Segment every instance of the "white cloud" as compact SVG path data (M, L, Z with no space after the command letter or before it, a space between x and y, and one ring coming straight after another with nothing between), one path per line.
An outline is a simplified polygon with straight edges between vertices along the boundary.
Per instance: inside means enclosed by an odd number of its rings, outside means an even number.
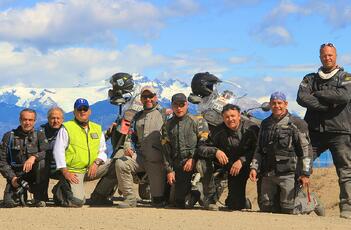
M137 18L143 17L144 19L140 25L141 28L152 28L160 26L157 20L158 14L157 10L152 5L146 4L138 4L134 1L121 1L117 3L116 1L104 0L100 1L94 0L89 1L79 0L65 0L48 3L37 3L33 8L19 9L11 9L0 14L0 39L4 40L33 45L38 47L57 46L79 42L88 42L92 40L103 40L112 29L124 27L127 25L131 28L137 28Z
M266 20L285 20L288 15L295 14L307 15L311 13L311 10L287 0L282 0L279 5L271 10L268 15L267 14Z
M46 50L50 47L64 46L77 44L82 45L96 42L112 45L116 43L116 38L115 33L121 30L137 32L141 35L154 36L164 26L163 22L166 17L187 15L198 10L198 5L193 1L188 1L182 0L172 1L172 4L163 8L159 8L151 3L145 1L129 0L57 0L52 2L41 2L31 7L26 8L10 9L0 12L0 40L4 41L15 42L21 45L27 45L34 46L42 50Z
M324 18L325 18L326 23L330 24L331 25L335 28L343 28L349 26L351 22L351 8L350 1L348 0L336 0L332 1L324 0L310 0L308 5L306 6L310 8L310 9L314 9L314 12Z
M262 42L267 44L273 46L285 45L293 43L294 41L293 37L286 24L287 17L294 16L307 15L311 14L311 10L287 0L283 0L266 15L256 29L252 30L251 35L255 37Z
M101 50L93 48L66 48L58 50L49 50L45 54L34 48L25 48L18 51L12 43L0 43L0 78L0 85L9 85L21 83L31 87L70 87L73 85L93 85L108 78L113 74L117 72L142 73L157 71L155 75L150 77L158 77L162 76L167 78L190 79L193 74L197 72L209 71L214 73L219 74L227 70L212 59L205 57L201 57L182 55L171 57L155 54L150 45L130 45L122 50Z
M266 77L265 78L264 76L263 81L268 82L272 82L273 80L273 78L268 76Z
M163 11L163 15L167 17L180 16L188 15L198 11L200 9L200 5L195 1L193 0L174 0L176 1L171 1L171 3L169 6L165 7Z
M252 33L255 36L261 41L268 44L273 46L291 44L289 43L293 42L293 38L292 36L286 28L282 26L277 26L272 25L268 26L265 26L260 28Z
M250 58L245 56L235 56L237 57L233 57L229 58L229 62L232 64L242 64L248 62Z

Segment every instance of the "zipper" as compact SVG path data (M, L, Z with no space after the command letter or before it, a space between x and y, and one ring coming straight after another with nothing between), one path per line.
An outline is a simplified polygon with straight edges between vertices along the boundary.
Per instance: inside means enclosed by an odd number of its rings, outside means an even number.
M88 163L87 167L89 167L91 158L90 154L91 156L90 152L89 141L88 135L90 128L89 130L89 126L87 132L84 128L84 131L86 135L86 139L88 151Z
M180 140L179 142L180 137L179 128L179 123L181 122L178 122L177 125L177 141L178 155L177 153L178 157L182 158L180 150Z

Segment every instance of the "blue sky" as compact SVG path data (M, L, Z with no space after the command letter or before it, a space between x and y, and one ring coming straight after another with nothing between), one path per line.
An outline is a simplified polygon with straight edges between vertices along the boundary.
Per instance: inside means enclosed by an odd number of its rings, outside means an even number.
M4 86L19 85L27 85L33 87L68 87L81 83L97 84L117 72L139 73L151 78L166 79L171 78L189 82L196 72L208 71L223 79L234 81L246 88L249 96L263 101L272 91L279 90L287 92L292 109L301 110L294 102L298 85L305 74L316 71L320 65L318 54L320 43L333 42L338 50L338 63L349 71L351 63L350 39L351 11L351 0L328 1L324 0L286 1L240 0L182 0L164 1L156 0L148 1L126 0L74 0L38 1L0 0L0 84Z

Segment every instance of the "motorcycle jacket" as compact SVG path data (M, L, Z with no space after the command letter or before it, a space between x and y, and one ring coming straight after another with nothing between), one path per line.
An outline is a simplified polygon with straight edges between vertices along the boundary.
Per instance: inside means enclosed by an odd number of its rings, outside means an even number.
M294 174L309 176L311 172L312 164L312 148L311 146L306 122L299 118L287 113L284 117L279 120L275 119L272 115L262 121L258 139L258 143L255 152L251 165L251 169L262 172L264 176L273 172L277 175L282 174L296 173Z
M156 107L150 110L143 110L139 112L135 115L131 124L131 132L128 136L124 147L128 146L128 141L132 144L137 153L142 155L145 160L152 162L162 162L163 159L161 151L162 147L160 142L161 138L161 130L163 123L164 119L158 107Z
M166 121L162 128L162 135L161 142L165 165L168 172L172 172L174 166L181 166L186 160L191 159L195 157L195 153L198 147L204 144L208 137L209 132L207 122L200 116L194 116L187 113L183 117L179 118L176 116L174 116L170 119Z
M45 159L46 151L49 147L49 145L44 133L40 131L32 131L28 133L23 132L20 126L18 128L4 134L0 147L0 172L7 180L11 181L11 179L21 173L23 169L23 165L27 159L31 156L36 156L36 162Z
M243 165L250 164L256 147L257 138L259 129L258 125L251 121L243 118L240 120L240 124L237 130L233 130L229 128L223 123L215 128L210 134L206 144L200 147L198 153L199 156L205 158L215 159L215 156L218 149L224 152L228 158L230 166L236 161L240 159Z
M351 75L340 68L331 78L327 79L321 78L318 73L313 73L306 75L300 84L297 97L297 103L307 109L304 120L308 123L309 130L313 132L327 132L345 134L351 134L351 107L350 103L351 95Z

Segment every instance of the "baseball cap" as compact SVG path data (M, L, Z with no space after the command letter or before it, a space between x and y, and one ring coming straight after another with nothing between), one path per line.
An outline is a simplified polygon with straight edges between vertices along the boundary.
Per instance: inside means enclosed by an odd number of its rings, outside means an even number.
M178 93L173 95L171 100L173 104L174 103L183 103L187 101L187 100L186 96L182 93Z
M143 94L144 91L148 91L153 94L156 94L156 91L154 87L150 86L145 86L141 88L140 94Z
M88 108L89 108L89 104L87 100L83 98L79 98L75 101L74 105L74 109L78 109L84 106Z
M272 92L270 99L271 100L281 100L286 101L286 95L283 93L278 91L273 93Z

